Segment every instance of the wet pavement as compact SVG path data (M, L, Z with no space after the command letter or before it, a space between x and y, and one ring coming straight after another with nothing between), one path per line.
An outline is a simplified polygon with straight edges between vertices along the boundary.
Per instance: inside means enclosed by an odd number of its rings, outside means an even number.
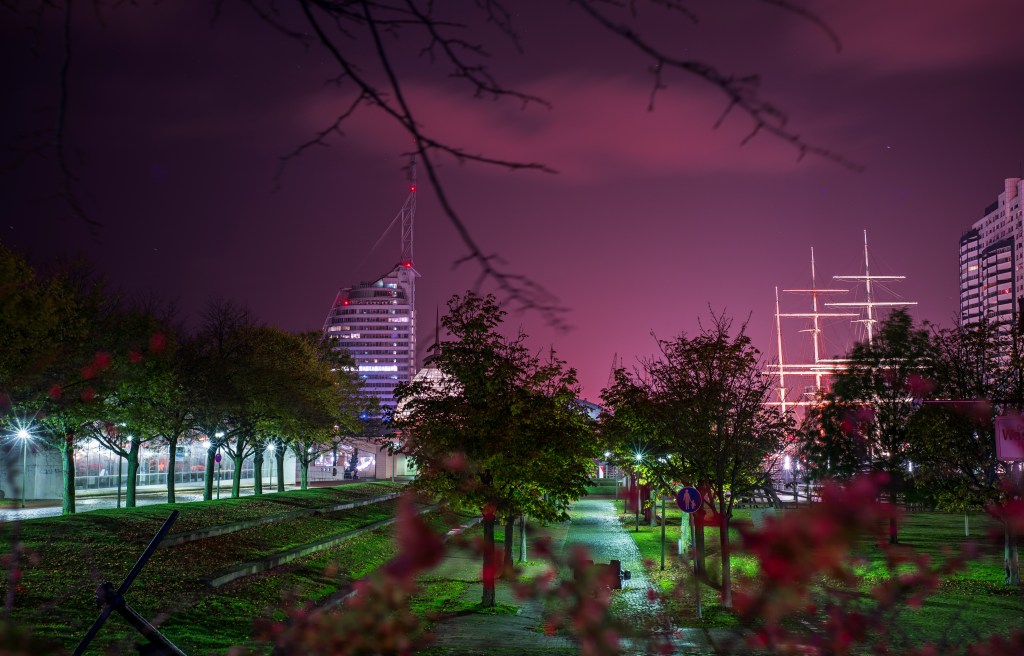
M574 504L569 522L544 529L551 539L553 548L565 551L575 545L586 547L595 563L606 563L613 559L619 559L623 568L631 571L631 578L615 596L612 608L618 618L640 626L658 610L647 594L652 584L645 572L640 552L630 534L621 524L612 499L586 498ZM563 636L548 637L542 631L544 621L542 603L515 599L508 584L499 581L496 590L497 602L520 607L517 615L490 615L474 614L450 618L434 626L436 641L431 653L447 654L550 654L577 653L578 649L571 640ZM461 601L479 603L482 591L479 559L454 553L429 578L465 580L469 582ZM677 630L672 641L676 653L714 653L711 640L720 638L700 629L682 628ZM624 644L624 653L642 653L645 646ZM526 576L538 574L546 568L541 563L525 572Z

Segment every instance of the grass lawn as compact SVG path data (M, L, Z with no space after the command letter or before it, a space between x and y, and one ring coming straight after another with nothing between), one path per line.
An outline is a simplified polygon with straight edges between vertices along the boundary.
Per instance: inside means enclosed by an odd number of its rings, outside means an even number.
M943 562L948 548L957 549L969 539L980 546L980 554L967 568L943 581L937 593L926 599L921 608L907 608L887 623L897 645L919 645L927 641L960 644L996 633L1004 633L1024 627L1024 593L1022 589L1003 585L1002 545L990 539L990 531L998 532L999 526L984 515L970 516L970 538L965 537L963 515L934 512L909 513L900 524L900 543L932 558L933 562ZM649 561L648 574L666 592L674 590L677 585L685 586L682 593L669 602L670 610L684 625L729 628L739 625L734 616L719 604L718 592L707 586L702 586L704 621L696 621L691 565L676 555L681 511L670 501L666 506L668 516L665 570L660 569L661 527L640 525L640 533L634 532L634 514L621 514L620 519L633 536L645 559ZM873 541L866 539L856 555L866 562L856 570L863 578L862 593L888 575L882 553ZM753 557L733 551L731 560L734 589L752 591L758 566ZM719 533L718 528L706 528L705 538L708 555L707 564L713 580L720 578ZM751 519L749 510L737 510L736 519ZM734 547L739 543L739 534L731 532Z
M281 604L282 593L293 590L303 599L318 600L329 596L340 586L373 570L395 553L390 526L358 536L331 550L320 552L261 575L248 577L215 591L204 584L202 579L223 568L392 517L395 503L391 501L343 511L320 514L261 525L222 536L158 550L128 593L127 602L146 618L156 618L173 640L189 654L222 653L230 646L248 640L254 619ZM26 545L32 558L15 590L12 618L17 625L31 628L36 636L56 639L69 647L76 644L98 613L93 591L104 579L119 584L170 510L181 510L185 531L302 508L328 507L355 498L367 498L392 491L391 484L368 483L237 499L92 512L73 516L32 520L0 527L0 549L8 553L16 536ZM132 636L120 618L111 618L95 645L99 648ZM439 526L445 522L438 513L430 519ZM2 577L0 595L6 594L7 578ZM329 563L337 563L330 574L324 573Z

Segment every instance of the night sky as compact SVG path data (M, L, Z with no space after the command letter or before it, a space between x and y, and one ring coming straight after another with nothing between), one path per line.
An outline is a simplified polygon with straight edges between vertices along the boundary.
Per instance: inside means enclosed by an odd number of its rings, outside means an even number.
M751 123L738 112L713 128L726 103L719 90L680 73L668 74L650 112L651 63L591 22L571 2L510 0L523 51L469 13L468 40L487 44L492 71L504 84L549 100L551 107L474 97L445 67L418 56L422 41L389 39L408 96L426 130L456 146L500 158L543 162L559 173L517 172L443 159L441 173L447 193L483 248L550 289L570 310L571 333L558 333L532 312L508 317L541 350L552 344L580 373L586 397L596 400L617 352L628 365L655 351L654 339L694 330L711 309L745 321L757 347L774 356L774 287L807 287L810 249L815 247L820 283L830 286L832 274L862 274L862 230L869 231L873 273L906 275L908 281L890 286L901 298L919 300L914 316L949 325L957 309L957 241L1002 189L1003 178L1020 176L1024 157L1024 4L1016 0L834 0L806 3L840 35L841 51L811 22L754 1L693 2L698 24L641 4L640 30L660 44L731 73L761 75L761 94L787 112L793 130L865 167L861 173L813 156L797 161L795 150L765 134L741 147ZM275 188L279 158L326 126L351 101L351 86L324 84L339 72L317 43L305 48L272 28L242 2L226 2L216 21L213 2L141 4L95 11L91 3L75 4L67 127L78 190L99 228L91 228L54 197L60 185L52 150L38 149L57 114L62 15L5 12L0 22L2 171L0 178L1 239L44 269L61 256L83 254L120 290L150 290L175 303L192 323L211 297L248 304L260 319L290 330L319 329L338 288L385 273L400 257L397 230L364 258L405 201L408 136L372 107L361 109L329 143L292 162ZM473 284L477 270L452 267L466 251L421 175L415 249L421 344L430 344L435 308ZM793 358L807 351L797 323L783 326ZM290 3L281 3L283 24L306 30ZM848 345L839 325L828 342L831 356ZM366 39L345 44L357 58L367 54ZM803 298L784 298L785 309L804 312Z

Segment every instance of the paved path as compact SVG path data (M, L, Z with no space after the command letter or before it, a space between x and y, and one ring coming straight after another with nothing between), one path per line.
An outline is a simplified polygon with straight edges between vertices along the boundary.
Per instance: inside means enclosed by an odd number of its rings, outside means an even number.
M646 592L652 584L645 573L640 553L632 538L619 521L612 499L585 498L574 505L569 522L545 529L555 548L563 552L574 544L586 547L596 563L606 563L612 559L620 560L623 568L631 571L632 577L615 597L613 608L617 616L628 622L650 617L656 611ZM433 626L436 642L432 652L443 654L574 654L578 652L572 641L564 637L549 637L542 634L543 616L541 604L534 601L524 601L514 598L507 584L499 581L496 591L497 602L520 606L518 615L467 615L448 619ZM463 580L470 582L462 599L472 603L479 602L482 592L480 580L480 564L479 559L457 554L448 558L430 577ZM674 640L677 653L712 653L707 633L696 629L681 629ZM537 565L527 575L540 573L545 566ZM626 653L632 652L627 645Z

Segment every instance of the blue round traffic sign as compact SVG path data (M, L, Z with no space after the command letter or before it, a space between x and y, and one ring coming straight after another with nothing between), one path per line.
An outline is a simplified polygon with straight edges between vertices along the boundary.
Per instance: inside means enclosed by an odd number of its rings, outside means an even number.
M221 461L221 455L219 452L215 454L215 461L216 463L220 463Z
M693 513L699 510L702 505L702 498L700 492L694 487L688 486L681 489L676 496L676 501L681 510L686 513Z

